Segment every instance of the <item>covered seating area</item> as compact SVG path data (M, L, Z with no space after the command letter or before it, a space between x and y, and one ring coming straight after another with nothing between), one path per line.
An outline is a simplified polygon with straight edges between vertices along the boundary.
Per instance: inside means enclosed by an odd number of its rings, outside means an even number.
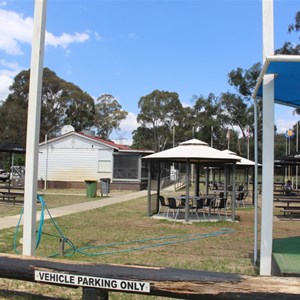
M230 202L227 197L224 196L224 192L212 194L195 196L189 196L188 206L189 208L189 222L202 221L208 221L227 220L228 218L227 210L230 210ZM159 209L158 213L153 216L158 219L169 219L179 221L184 221L185 217L185 204L187 199L185 195L177 196L173 196L175 195L165 197L161 195L159 197Z
M236 193L236 185L235 178L236 164L241 160L238 156L224 152L208 146L208 144L195 138L181 143L179 146L144 157L148 162L148 216L154 215L187 222L197 220L211 220L215 217L220 220L221 216L228 217L227 209L230 209L230 220L235 221ZM160 182L160 173L161 164L166 162L173 164L184 164L185 168L185 190L178 193L173 192L173 195L162 196ZM209 178L209 167L218 167L223 169L224 175L224 181L223 190L213 191L209 191L208 176ZM155 204L151 200L151 180L152 176L151 171L151 166L156 163L158 177L157 182ZM201 167L205 173L204 180L205 184L204 188L200 189L200 171ZM227 190L229 185L232 186L231 191ZM230 172L232 175L230 180L228 175Z

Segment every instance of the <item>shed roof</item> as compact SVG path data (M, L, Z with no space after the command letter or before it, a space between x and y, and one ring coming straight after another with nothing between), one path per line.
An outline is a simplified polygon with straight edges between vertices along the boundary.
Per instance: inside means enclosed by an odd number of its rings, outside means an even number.
M154 152L153 150L133 149L125 145L118 144L98 137L82 133L83 132L79 133L75 132L72 131L47 141L40 143L40 146L55 141L66 138L66 137L74 135L80 137L82 137L86 139L91 140L97 143L108 146L109 147L119 151L120 152L142 153L149 154Z

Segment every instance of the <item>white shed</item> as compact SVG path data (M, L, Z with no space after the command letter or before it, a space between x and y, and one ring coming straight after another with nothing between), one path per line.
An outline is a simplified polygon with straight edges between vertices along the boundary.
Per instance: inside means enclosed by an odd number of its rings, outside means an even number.
M85 133L77 133L72 131L50 140L44 142L39 145L39 153L38 178L40 187L83 187L86 179L95 179L98 181L102 178L109 178L112 185L118 185L119 189L121 184L122 188L134 189L141 189L143 184L147 184L147 166L142 164L142 157L154 152L150 150L134 150L126 146L117 144Z

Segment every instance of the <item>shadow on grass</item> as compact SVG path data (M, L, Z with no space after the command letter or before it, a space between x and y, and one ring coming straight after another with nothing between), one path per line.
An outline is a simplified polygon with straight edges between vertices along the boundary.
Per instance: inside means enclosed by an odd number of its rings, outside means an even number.
M300 256L299 250L300 248L300 236L296 236L296 237L285 238L279 239L274 239L273 242L273 253L290 254L297 254Z
M12 291L1 289L0 290L0 295L1 299L5 299L24 300L62 300L66 300L69 298L57 298L39 295L29 293L25 292Z

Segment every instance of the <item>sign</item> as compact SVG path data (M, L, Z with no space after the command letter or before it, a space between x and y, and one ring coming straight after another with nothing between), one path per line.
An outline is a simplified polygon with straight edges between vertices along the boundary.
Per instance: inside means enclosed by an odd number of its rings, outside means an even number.
M285 137L288 138L292 138L295 134L293 130L294 129L288 129L287 131L286 129Z
M35 280L41 282L51 283L56 284L78 286L104 289L113 290L128 291L144 293L150 293L150 283L146 282L133 281L113 279L96 277L86 276L63 273L49 272L35 270Z

